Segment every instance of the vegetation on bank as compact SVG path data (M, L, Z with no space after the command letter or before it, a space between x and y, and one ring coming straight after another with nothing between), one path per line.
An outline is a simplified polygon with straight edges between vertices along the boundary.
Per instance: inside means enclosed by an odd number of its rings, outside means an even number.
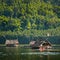
M30 44L28 43L32 40L41 40L39 39L46 40L47 39L49 41L53 44L60 44L60 31L59 33L60 29L56 28L58 29L48 30L37 30L39 31L35 30L33 30L29 31L31 30L18 31L13 31L15 32L9 31L1 31L0 34L0 44L3 43L1 44L5 44L6 39L18 39L20 44ZM49 33L49 36L46 35ZM57 31L58 31L58 32L57 33Z
M30 36L35 37L47 36L48 32L50 36L60 36L60 2L59 4L60 1L58 0L0 0L0 39L1 41L1 37L8 38L11 36L11 38L15 38L20 36L27 37L32 37Z
M60 36L60 27L55 29L42 30L30 30L18 31L13 31L15 32L9 31L0 31L0 36L7 37L7 36L11 36L17 38L17 36L24 36L28 37L33 36L31 37L36 37L41 36L39 37L46 36L44 37L49 36L47 35L48 33L50 37L51 36Z

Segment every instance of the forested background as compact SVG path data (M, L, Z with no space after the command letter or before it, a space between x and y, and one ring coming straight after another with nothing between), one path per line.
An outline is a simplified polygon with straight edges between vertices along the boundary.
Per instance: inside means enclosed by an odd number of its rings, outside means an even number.
M24 44L24 40L26 42L29 40L33 40L34 38L39 39L36 37L47 37L48 32L50 34L48 35L52 38L50 39L54 39L54 41L58 41L56 42L60 43L60 38L56 38L59 37L60 37L60 0L0 0L0 42L3 43L1 42L5 40L3 39L12 38L17 38L20 40L18 41L23 41Z

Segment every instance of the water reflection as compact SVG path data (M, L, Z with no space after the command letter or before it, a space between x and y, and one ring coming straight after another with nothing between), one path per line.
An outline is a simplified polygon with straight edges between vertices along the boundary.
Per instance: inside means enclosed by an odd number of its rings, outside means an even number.
M60 54L59 52L32 52L28 53L21 53L21 55L56 55Z
M56 53L56 51L52 52L47 51L41 52L38 50L33 50L28 48L14 47L1 47L0 50L0 60L60 60L60 52L57 51Z

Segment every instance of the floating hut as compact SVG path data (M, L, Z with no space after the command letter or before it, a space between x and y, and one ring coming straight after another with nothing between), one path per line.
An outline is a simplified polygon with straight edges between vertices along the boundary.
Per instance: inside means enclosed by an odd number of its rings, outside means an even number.
M5 46L11 47L15 47L19 45L19 43L17 39L15 40L6 40L5 44L7 45Z
M50 49L52 46L50 42L46 40L40 40L42 41L38 40L36 41L31 41L30 43L30 47L33 49L38 49L43 50Z

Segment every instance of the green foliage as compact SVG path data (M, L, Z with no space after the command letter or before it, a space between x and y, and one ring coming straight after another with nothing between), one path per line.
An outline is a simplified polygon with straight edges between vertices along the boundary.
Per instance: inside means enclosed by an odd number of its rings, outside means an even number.
M12 31L20 29L20 24L21 26L20 21L20 20L16 18L16 19L8 17L8 18L4 16L0 16L0 31L7 31L11 30Z
M41 36L46 35L46 33L47 31L54 35L57 34L56 31L59 32L58 26L59 28L60 26L60 6L59 2L60 2L59 0L0 0L0 31L6 31L7 32L8 31L10 33L9 31L14 31L12 32L18 31L19 33L17 34L20 34L20 31L22 35L26 34L26 35L30 36L28 35L32 35L35 36L33 35ZM54 29L55 32L53 32ZM58 34L59 36L59 33Z

